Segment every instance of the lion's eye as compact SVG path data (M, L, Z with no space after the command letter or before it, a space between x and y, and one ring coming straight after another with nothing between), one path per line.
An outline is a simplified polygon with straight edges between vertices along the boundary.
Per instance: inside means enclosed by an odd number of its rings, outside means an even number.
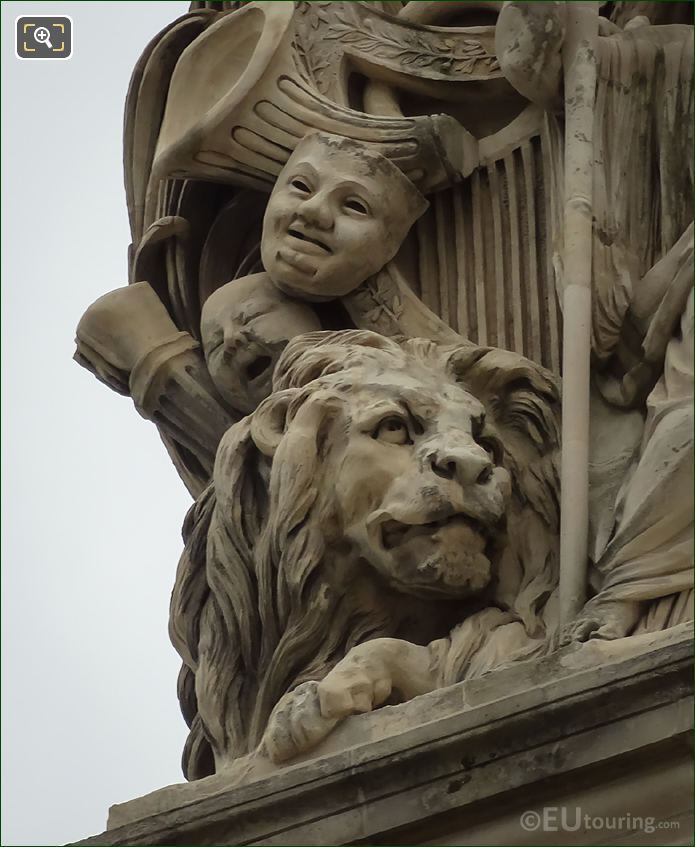
M501 444L498 439L493 436L477 437L477 442L489 455L495 465L501 465L503 460L503 449Z
M311 188L306 181L298 177L294 177L290 183L293 188L304 194L311 194Z
M380 422L373 433L372 437L392 444L400 445L412 443L407 425L403 420L397 417L389 417Z

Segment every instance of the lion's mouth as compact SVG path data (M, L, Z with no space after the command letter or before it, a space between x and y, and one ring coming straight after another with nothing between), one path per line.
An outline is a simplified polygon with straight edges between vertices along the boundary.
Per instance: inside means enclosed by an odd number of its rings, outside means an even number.
M437 534L449 528L466 528L485 541L489 540L490 529L476 519L464 514L459 513L439 520L421 524L410 524L391 519L385 521L381 526L381 537L384 548L389 550L407 543L416 538L429 537L436 541Z

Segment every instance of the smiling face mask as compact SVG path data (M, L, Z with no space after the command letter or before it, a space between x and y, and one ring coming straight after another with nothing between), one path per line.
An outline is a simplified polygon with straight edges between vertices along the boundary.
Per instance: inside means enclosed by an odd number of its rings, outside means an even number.
M269 200L264 220L261 250L264 267L275 284L285 292L307 300L329 300L349 293L393 258L413 223L427 208L427 201L404 174L386 158L369 147L345 138L323 134L310 134L300 142L279 177Z

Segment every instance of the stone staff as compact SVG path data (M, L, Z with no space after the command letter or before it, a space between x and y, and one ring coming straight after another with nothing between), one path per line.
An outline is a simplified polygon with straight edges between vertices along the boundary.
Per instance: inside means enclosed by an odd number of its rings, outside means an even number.
M563 624L569 624L586 601L588 528L589 405L591 324L593 130L595 98L599 3L590 2L567 3L567 28L562 57L565 83L565 142L564 273L563 388L561 500L560 583L560 616Z

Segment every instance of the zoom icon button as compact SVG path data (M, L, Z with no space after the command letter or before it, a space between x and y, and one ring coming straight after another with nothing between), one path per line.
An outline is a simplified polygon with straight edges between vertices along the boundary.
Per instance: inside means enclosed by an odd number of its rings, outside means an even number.
M25 16L17 18L16 24L16 56L21 59L68 59L72 55L73 41L72 21L70 17L64 16Z

